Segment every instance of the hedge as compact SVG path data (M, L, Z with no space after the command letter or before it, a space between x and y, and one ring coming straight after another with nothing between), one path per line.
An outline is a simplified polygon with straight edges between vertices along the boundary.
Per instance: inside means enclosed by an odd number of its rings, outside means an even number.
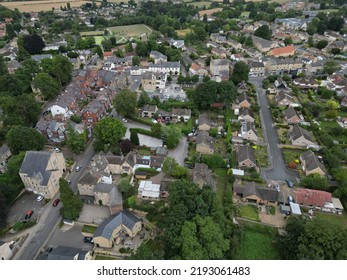
M130 132L134 131L140 134L141 134L153 137L159 139L161 139L161 137L149 130L144 129L140 128L130 128Z

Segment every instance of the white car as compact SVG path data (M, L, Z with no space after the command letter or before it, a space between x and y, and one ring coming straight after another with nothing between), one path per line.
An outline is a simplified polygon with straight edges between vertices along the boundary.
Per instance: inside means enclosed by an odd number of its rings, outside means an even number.
M122 121L126 123L127 121L127 119L123 118Z
M41 202L44 198L43 196L39 195L36 200L37 202Z
M60 149L56 147L55 149L54 147L54 151L58 153L61 151Z
M79 165L75 168L76 172L79 172L82 166L80 165Z

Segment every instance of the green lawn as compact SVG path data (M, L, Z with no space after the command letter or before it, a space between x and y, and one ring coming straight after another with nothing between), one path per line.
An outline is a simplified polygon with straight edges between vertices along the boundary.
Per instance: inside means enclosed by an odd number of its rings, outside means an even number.
M93 234L97 228L98 227L93 226L85 225L82 227L82 232Z
M104 31L88 31L84 32L80 32L80 36L84 37L85 36L102 36L104 35Z
M315 215L316 216L323 220L326 220L331 222L334 224L341 226L346 229L347 229L347 216L346 212L343 212L343 215L332 214L328 213L322 213L316 212Z
M303 152L302 150L290 149L282 149L283 155L284 155L284 159L287 165L291 162L294 162L295 160L300 158L300 156Z
M257 149L254 149L255 158L256 158L258 166L263 167L268 167L269 165L268 157L267 154L267 150L265 146L257 146Z
M340 127L338 123L334 121L320 121L322 122L318 122L320 123L320 127L325 130L325 129Z
M186 123L184 122L180 122L173 124L169 124L169 126L175 127L180 129L182 133L186 134L187 135L191 132L194 124L194 118L190 118Z
M116 260L116 258L110 256L102 255L96 255L95 260Z
M114 35L115 35L127 38L134 37L140 37L141 35L145 35L145 37L149 37L147 36L153 31L149 27L143 24L134 24L136 25L117 26L113 27L109 27L108 30Z
M207 8L209 8L211 6L212 2L204 1L202 2L195 2L187 3L188 5L192 5L199 8L203 8L205 6Z
M100 46L102 41L106 38L103 36L94 36L95 42L95 44Z
M240 208L238 210L238 214L243 218L252 220L256 221L260 221L259 216L258 208L256 206L250 205L246 205L244 206L240 206Z
M280 255L277 247L273 240L276 238L277 232L275 228L273 228L257 224L245 223L243 228L244 233L243 237L239 244L238 244L236 253L233 259L240 260L280 260Z
M228 177L226 169L219 168L214 170L214 174L216 175L217 183L217 196L219 199L222 204L224 199L224 195L228 182Z

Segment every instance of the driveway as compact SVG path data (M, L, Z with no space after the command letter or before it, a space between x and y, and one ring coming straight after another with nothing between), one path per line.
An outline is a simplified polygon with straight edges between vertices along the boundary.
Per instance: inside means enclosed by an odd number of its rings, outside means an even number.
M268 149L268 156L271 167L262 170L261 174L264 179L277 180L291 179L292 181L296 181L299 177L297 173L293 171L287 169L284 160L282 151L279 147L279 140L276 128L274 126L272 116L264 89L262 87L262 82L263 78L251 78L249 81L255 84L258 98L258 103L261 108L260 112L263 132L264 132L264 142L268 143L267 151Z
M141 134L138 134L140 145L143 145L149 147L157 147L163 145L163 141L160 139ZM129 120L125 123L124 123L127 128L127 130L124 138L126 138L130 139L130 128L140 128L148 130L150 130L150 126L149 126L139 123Z
M186 137L183 136L180 140L179 144L178 145L175 149L171 150L168 152L168 156L173 157L177 162L180 166L184 166L184 160L187 156L188 152L188 143Z
M87 243L86 244L83 240L84 236L82 234L82 225L76 224L75 225L71 227L67 230L66 231L59 228L58 227L52 236L52 237L48 242L46 248L50 247L65 246L77 248L90 251L93 247L93 244Z
M98 225L102 223L105 220L110 217L110 211L108 207L104 206L95 205L89 204L84 204L82 211L78 219L78 222Z

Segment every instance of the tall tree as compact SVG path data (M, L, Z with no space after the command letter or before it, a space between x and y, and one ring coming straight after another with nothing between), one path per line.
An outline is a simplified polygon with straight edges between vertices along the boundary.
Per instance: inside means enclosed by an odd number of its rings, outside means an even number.
M45 141L45 137L36 130L35 129L21 126L15 126L11 128L7 134L6 139L7 137L7 143L10 149L13 154L17 154L21 151L38 150L42 150L44 146Z
M122 137L124 137L126 130L126 128L120 120L114 118L108 117L106 117L97 123L95 127L93 132L95 137L98 142L104 145L110 144L111 145L116 145Z
M254 36L256 36L267 40L271 40L272 36L272 32L269 27L268 25L264 25L260 26L256 31L255 29Z
M150 101L150 99L147 93L148 92L142 91L140 94L138 101L137 107L138 106L140 108L149 103Z
M33 35L25 35L23 38L23 46L28 53L32 55L35 54L39 54L45 46L45 44L43 40L40 36L36 34L31 34Z
M83 203L78 195L73 192L70 187L66 180L60 177L59 181L59 185L60 195L63 206L61 213L62 213L63 218L71 220L75 220L78 218L83 207Z
M137 103L137 94L134 92L132 92L127 89L124 89L116 95L113 101L114 108L115 108L117 112L123 116L127 116L127 117L135 115Z
M233 72L231 78L235 85L236 85L243 81L248 81L249 73L249 66L245 62L241 61L235 63Z
M61 55L56 55L58 56L55 56L51 59L43 59L41 62L41 66L43 69L43 71L49 74L53 77L58 81L61 86L66 85L70 82L72 78L72 74L73 66L69 60L69 58Z
M130 141L136 146L140 145L138 134L136 131L132 130L130 130Z
M41 92L45 100L49 100L52 99L58 95L60 90L60 86L59 84L53 77L46 73L38 73L33 80L32 85Z
M79 154L85 150L87 142L87 131L85 130L80 134L74 130L70 125L67 130L67 138L66 143L70 151L76 154Z
M176 147L179 143L181 136L181 131L176 127L171 127L163 126L161 130L163 140L165 141L168 149L172 149Z
M166 175L171 176L173 175L175 169L178 164L176 160L174 158L167 156L169 157L166 157L163 163L162 170Z

